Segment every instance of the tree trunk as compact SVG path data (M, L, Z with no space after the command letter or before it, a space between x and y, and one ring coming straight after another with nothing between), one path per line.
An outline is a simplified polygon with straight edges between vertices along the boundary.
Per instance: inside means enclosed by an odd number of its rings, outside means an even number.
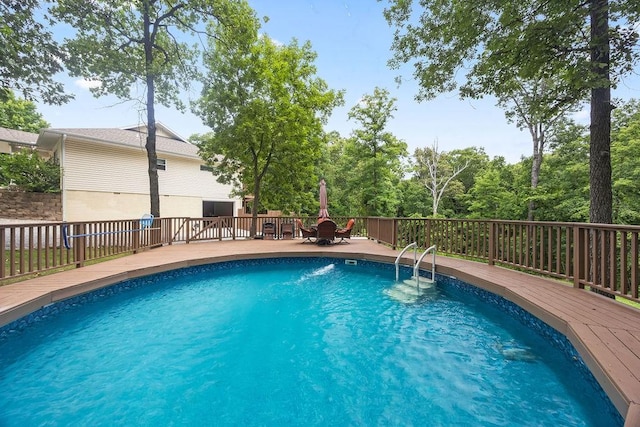
M252 207L252 222L250 230L250 237L255 237L257 233L258 208L260 200L260 179L255 175L253 189L253 195L254 197Z
M591 89L590 134L590 223L612 223L612 188L610 146L611 113L609 68L610 64L608 25L608 0L591 0L590 5L591 33L591 56L592 68L598 82L598 87Z
M153 59L153 42L151 39L150 27L149 4L145 0L143 17L144 27L145 70L146 74L147 98L146 102L147 118L147 135L145 148L147 152L150 196L150 213L156 217L160 217L159 192L159 185L157 167L156 138L155 109L154 110L155 98L155 79L152 71Z
M543 158L544 144L544 133L542 124L538 124L537 130L534 126L530 126L530 132L532 136L533 144L533 151L531 175L531 184L532 194L534 195L538 185L540 170ZM533 221L536 204L534 200L530 200L528 210L528 221Z

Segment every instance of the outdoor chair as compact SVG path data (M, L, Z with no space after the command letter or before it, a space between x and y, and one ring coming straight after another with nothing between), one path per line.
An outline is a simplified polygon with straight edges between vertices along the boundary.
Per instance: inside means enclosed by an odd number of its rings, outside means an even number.
M306 243L308 241L314 244L314 240L311 240L316 238L317 231L314 229L309 228L305 228L304 225L300 219L296 219L297 226L300 231L302 235L302 238L305 239L302 243Z
M350 243L345 240L346 239L350 239L351 235L351 232L355 223L355 219L350 219L347 223L346 227L336 230L335 235L336 238L340 238L340 241L336 243L343 243L341 242Z
M330 219L326 219L318 223L317 227L316 244L330 244L334 242L335 238L335 234L337 227L336 223Z
M292 239L294 232L294 224L292 223L288 222L286 223L282 223L281 226L281 233L282 239Z

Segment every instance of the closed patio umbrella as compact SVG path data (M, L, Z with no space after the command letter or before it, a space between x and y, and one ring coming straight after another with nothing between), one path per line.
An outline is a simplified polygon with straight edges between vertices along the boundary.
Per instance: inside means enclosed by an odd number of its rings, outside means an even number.
M326 184L323 178L320 182L319 198L320 204L320 208L318 216L319 219L323 218L329 218L329 214L327 208L328 203L327 200Z

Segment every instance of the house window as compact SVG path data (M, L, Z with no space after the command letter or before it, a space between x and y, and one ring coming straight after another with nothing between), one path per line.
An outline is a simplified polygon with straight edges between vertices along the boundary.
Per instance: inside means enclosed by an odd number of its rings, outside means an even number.
M204 165L200 165L200 170L202 171L213 172L213 167L211 166Z
M166 170L166 160L164 159L157 158L156 164L157 166L157 170Z

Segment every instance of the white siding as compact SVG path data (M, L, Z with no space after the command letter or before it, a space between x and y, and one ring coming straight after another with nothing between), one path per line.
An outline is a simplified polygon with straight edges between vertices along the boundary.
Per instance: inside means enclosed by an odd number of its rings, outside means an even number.
M132 194L77 191L70 191L66 193L65 210L65 221L89 221L139 218L144 214L149 212L150 202L148 195ZM202 216L202 199L198 197L160 196L160 212L163 217L192 217L197 218ZM240 205L236 203L236 208Z
M149 184L146 153L144 146L137 150L67 139L64 149L64 162L63 169L65 190L132 193L137 194L149 194Z
M143 146L137 149L77 140L70 138L65 141L63 170L64 178L64 216L66 221L136 218L149 211L149 183L146 151ZM219 184L211 172L200 170L201 160L197 158L187 158L158 152L158 158L166 160L166 170L158 170L161 216L185 216L198 217L202 216L202 201L234 201L236 208L240 205L240 201L229 197L231 186Z
M65 144L65 163L63 167L65 190L72 190L148 194L149 186L146 151L142 146L139 150L122 147L67 140ZM158 158L166 160L166 170L158 170L160 195L199 197L208 200L224 201L230 199L231 186L218 183L212 173L200 170L201 160L173 156L163 153L158 153Z
M228 200L232 187L218 183L211 172L200 170L201 162L183 158L164 156L160 154L159 157L167 160L166 170L162 171L158 171L160 190L160 194L177 195L195 196L210 200Z

